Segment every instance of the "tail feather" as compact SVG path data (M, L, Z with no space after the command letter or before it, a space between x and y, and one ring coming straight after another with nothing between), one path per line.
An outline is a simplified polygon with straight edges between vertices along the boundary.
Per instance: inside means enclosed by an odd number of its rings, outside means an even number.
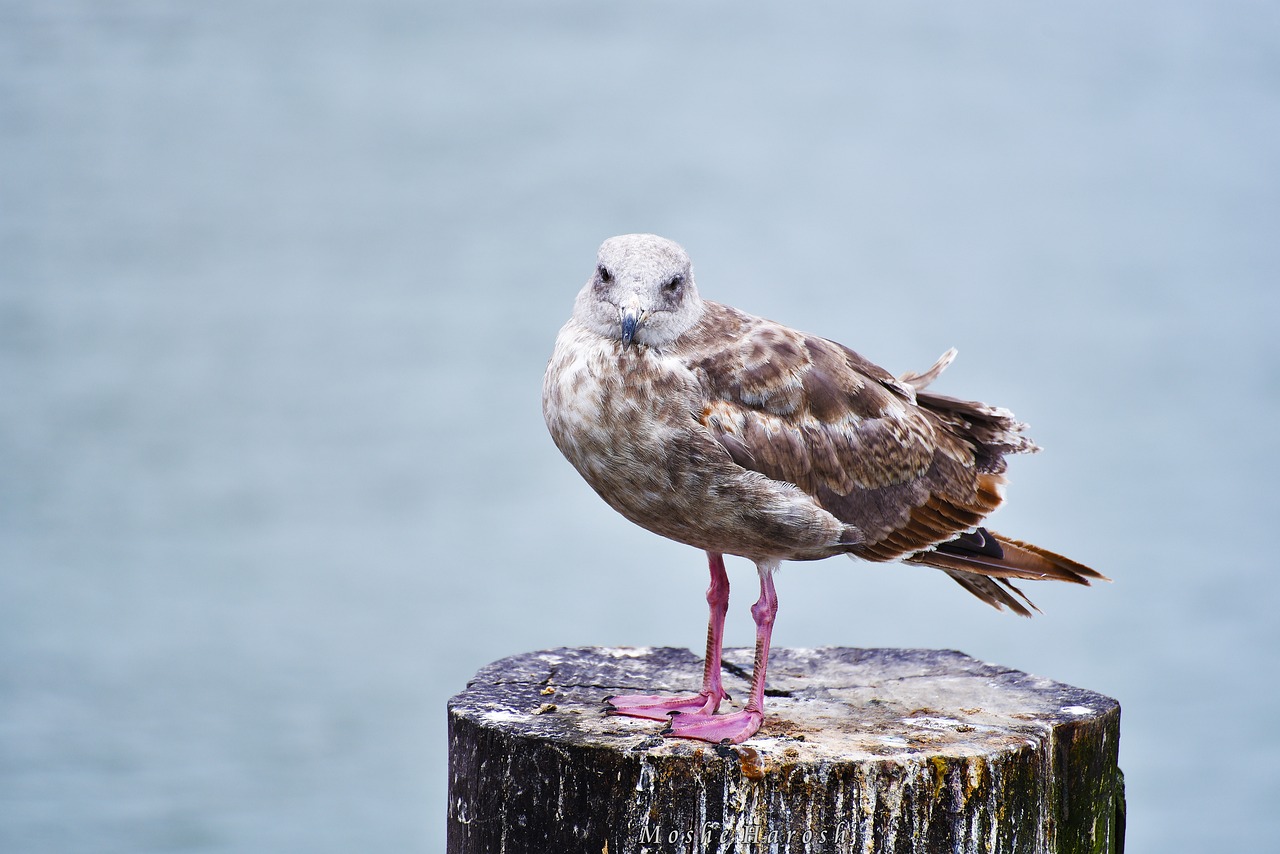
M950 577L971 593L999 610L1007 607L1019 616L1032 617L1029 607L1039 613L1040 609L1018 588L1005 578L994 579L964 571L944 570Z
M1051 551L1035 545L992 532L1003 548L1007 559L1011 557L1019 561L1029 561L1038 566L1048 565L1052 569L1048 577L1089 586L1091 579L1106 581L1112 580L1092 568Z
M917 553L906 560L941 569L972 593L997 608L1006 607L1025 616L1031 615L1005 588L1011 590L1028 605L1035 609L1035 605L1008 579L1054 580L1089 585L1090 579L1111 580L1094 569L1043 548L978 528L928 551Z

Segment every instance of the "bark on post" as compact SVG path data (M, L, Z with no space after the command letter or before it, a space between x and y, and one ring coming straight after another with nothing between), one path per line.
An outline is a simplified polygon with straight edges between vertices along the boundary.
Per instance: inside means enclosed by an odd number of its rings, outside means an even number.
M1105 696L979 661L954 651L838 648L773 650L767 716L761 732L742 746L718 746L660 738L658 722L601 715L603 696L651 690L697 691L701 662L687 650L663 648L567 648L519 655L488 665L449 704L450 769L448 816L449 854L536 852L894 852L1035 852L1107 854L1124 850L1124 781L1117 767L1120 705ZM736 697L745 696L752 650L726 650L726 687Z

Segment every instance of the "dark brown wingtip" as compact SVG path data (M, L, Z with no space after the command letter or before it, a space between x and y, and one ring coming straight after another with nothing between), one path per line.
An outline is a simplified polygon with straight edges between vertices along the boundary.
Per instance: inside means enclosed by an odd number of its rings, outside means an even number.
M1110 578L1090 567L1054 552L1032 544L1002 535L996 532L990 532L1005 549L1006 557L1012 551L1019 560L1028 554L1053 566L1056 571L1047 577L1057 580L1062 580L1089 586L1091 579L1112 582Z
M1090 579L1109 580L1104 575L1089 567L1046 549L980 528L939 545L932 550L915 554L910 560L943 569L951 569L998 578L1018 578L1032 580L1057 580L1089 586Z
M1037 612L1041 610L1009 579L1052 580L1064 581L1088 586L1092 580L1111 580L1094 569L1037 546L978 528L930 550L913 555L905 560L941 569L972 594L998 609L1007 608L1022 616L1032 616L1027 606Z

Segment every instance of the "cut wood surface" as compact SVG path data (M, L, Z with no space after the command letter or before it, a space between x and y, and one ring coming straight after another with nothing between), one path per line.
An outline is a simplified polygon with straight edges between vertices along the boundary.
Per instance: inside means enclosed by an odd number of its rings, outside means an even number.
M773 650L765 719L760 733L740 746L717 745L661 738L662 722L602 715L603 698L615 693L699 690L701 660L683 648L561 648L518 655L487 665L449 704L449 853L458 854L513 852L907 852L1119 852L1123 850L1123 780L1117 767L1120 704L1102 695L971 658L956 651L842 648ZM752 650L726 650L725 686L736 699L746 695Z

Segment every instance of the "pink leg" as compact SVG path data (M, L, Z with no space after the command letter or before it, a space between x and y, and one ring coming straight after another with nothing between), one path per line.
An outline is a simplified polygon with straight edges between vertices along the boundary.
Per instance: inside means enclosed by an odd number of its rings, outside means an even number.
M714 743L741 743L756 733L762 724L765 685L772 630L778 607L778 603L772 577L779 564L776 560L757 563L761 586L761 595L751 610L757 629L752 682L747 705L742 711L723 715L715 715L702 711L675 715L664 735L702 740Z
M678 713L693 713L712 714L718 709L720 702L728 696L722 686L721 675L723 632L729 597L729 583L722 554L707 552L711 579L706 595L710 609L702 691L695 695L676 696L660 695L620 695L606 698L607 713L665 721L670 715Z

